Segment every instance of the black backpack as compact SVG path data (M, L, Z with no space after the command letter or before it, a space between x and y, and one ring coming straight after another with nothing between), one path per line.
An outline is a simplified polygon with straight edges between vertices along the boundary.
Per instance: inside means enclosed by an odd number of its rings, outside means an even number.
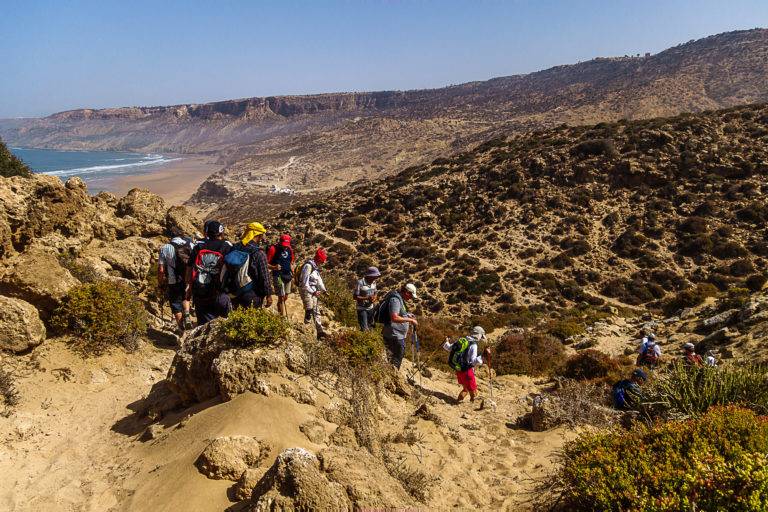
M374 322L384 325L391 325L391 318L389 312L390 302L392 298L397 297L402 301L402 299L397 291L392 291L387 293L375 308L374 317Z
M169 243L175 248L175 258L173 267L177 278L183 280L186 274L186 270L191 256L193 241L191 238L184 237L182 243L174 242L175 237Z

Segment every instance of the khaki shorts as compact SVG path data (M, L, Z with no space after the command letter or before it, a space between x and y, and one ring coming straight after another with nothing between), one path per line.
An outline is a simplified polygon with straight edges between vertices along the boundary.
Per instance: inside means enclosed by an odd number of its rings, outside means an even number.
M286 296L291 293L292 285L292 280L284 283L280 276L273 276L273 286L276 296Z

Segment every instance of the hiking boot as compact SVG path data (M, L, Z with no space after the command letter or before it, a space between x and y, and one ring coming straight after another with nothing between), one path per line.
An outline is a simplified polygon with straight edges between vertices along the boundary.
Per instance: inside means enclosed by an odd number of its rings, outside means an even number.
M194 328L191 318L191 315L187 314L185 316L184 314L183 325L183 329L186 330L190 330Z

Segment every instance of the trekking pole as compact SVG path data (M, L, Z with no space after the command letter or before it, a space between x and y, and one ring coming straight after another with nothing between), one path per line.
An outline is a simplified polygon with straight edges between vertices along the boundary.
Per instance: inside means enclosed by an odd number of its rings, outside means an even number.
M419 376L419 386L422 387L422 369L420 361L420 342L418 336L417 329L414 325L413 338L413 342L415 346L416 356L416 366Z

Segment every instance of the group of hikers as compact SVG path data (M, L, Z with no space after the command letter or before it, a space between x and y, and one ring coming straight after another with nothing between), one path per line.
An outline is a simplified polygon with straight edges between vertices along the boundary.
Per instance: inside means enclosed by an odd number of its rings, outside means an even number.
M328 258L327 250L319 246L312 257L295 267L296 258L289 233L281 234L277 242L270 245L266 243L267 230L260 222L246 224L239 241L233 243L225 239L225 226L216 220L205 222L202 239L176 236L160 248L158 262L158 285L170 307L179 333L192 328L191 311L193 306L198 326L220 317L225 317L235 308L271 308L275 294L278 314L288 318L287 298L295 286L300 296L304 310L304 323L314 325L318 339L326 338L326 333L322 321L318 297L327 291L320 271ZM419 297L414 283L403 284L399 289L387 292L380 301L376 284L382 273L374 266L367 269L352 291L360 330L367 331L379 323L389 361L398 371L406 352L406 342L409 332L414 333L419 321L408 310L408 304ZM453 341L446 338L443 348L449 352L449 364L462 388L458 398L459 403L468 395L473 402L478 393L474 369L490 358L490 347L478 356L478 345L487 339L483 327L475 326L470 334Z
M649 332L642 340L636 361L636 367L628 379L623 379L614 384L612 388L612 397L614 407L621 410L633 410L642 399L641 387L648 379L648 371L656 369L661 364L662 352L654 334ZM682 345L682 354L681 358L682 364L691 367L701 367L706 366L713 367L717 365L716 355L715 351L709 351L705 359L697 354L693 343L687 342Z

